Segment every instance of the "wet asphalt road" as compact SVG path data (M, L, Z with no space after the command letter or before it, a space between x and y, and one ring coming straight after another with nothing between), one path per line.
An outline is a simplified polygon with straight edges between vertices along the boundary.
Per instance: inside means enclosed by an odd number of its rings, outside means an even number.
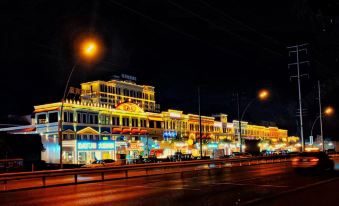
M164 206L171 205L177 206L182 205L292 205L319 205L318 201L327 198L328 203L332 205L339 205L338 199L336 194L339 190L339 176L338 171L334 172L326 171L321 173L303 174L296 174L290 166L290 163L286 163L267 164L219 169L208 171L186 172L182 178L180 174L173 174L108 181L84 184L18 191L0 193L0 205L69 205L73 206L82 205L145 205L149 206L158 205ZM327 205L326 202L321 204L322 206ZM316 196L321 194L321 199Z

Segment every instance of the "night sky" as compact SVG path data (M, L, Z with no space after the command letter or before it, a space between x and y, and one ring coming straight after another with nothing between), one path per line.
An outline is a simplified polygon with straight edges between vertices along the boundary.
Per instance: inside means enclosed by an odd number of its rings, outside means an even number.
M316 80L321 79L323 94L323 106L332 105L339 111L338 91L339 87L339 5L336 1L278 0L250 1L238 0L218 1L196 0L167 0L124 1L120 0L102 1L58 1L1 1L0 6L0 53L1 115L16 114L20 115L31 114L35 105L60 101L68 73L75 62L74 42L81 36L94 35L100 38L105 46L105 52L101 60L93 65L78 64L70 85L78 87L80 82L96 80L109 80L112 75L123 73L136 76L139 83L155 86L157 102L161 104L162 111L169 108L182 110L186 113L197 113L197 86L201 87L202 114L227 113L231 121L237 117L237 106L234 96L238 91L241 95L241 103L243 107L254 97L259 89L268 88L273 95L268 102L255 102L246 113L244 120L259 124L263 121L274 122L280 127L290 129L290 135L297 135L297 86L296 79L290 81L289 75L295 75L296 69L287 69L287 64L293 62L293 56L289 57L286 47L297 44L309 43L307 55L302 55L301 59L310 61L310 65L303 66L301 71L310 75L302 79L302 94L304 98L305 116L305 136L309 136L311 124L318 114ZM338 120L336 116L324 119L324 137L339 137Z

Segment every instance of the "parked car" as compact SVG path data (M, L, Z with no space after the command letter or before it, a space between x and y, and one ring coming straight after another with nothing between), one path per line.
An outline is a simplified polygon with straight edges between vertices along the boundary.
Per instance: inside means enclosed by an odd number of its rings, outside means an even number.
M183 154L182 156L182 160L186 161L187 160L194 160L198 158L196 157L195 157L191 154Z
M325 151L327 152L325 153L330 154L336 154L336 153L335 149L329 149Z
M299 156L292 159L292 166L297 170L295 171L300 171L304 169L311 169L324 170L328 169L333 170L334 168L334 161L331 159L329 157L325 152L303 152L299 154Z
M263 149L260 153L260 156L269 156L270 155L270 151L264 150Z
M101 160L96 160L89 164L84 165L81 167L87 168L91 168L104 167L115 166L119 165L115 160L111 159L105 159Z
M293 156L299 155L300 152L298 152L292 151L294 152L289 152L288 155Z
M180 161L193 160L198 158L196 157L195 157L191 154L183 154L180 152L175 152L174 155L168 156L169 161Z
M183 156L184 155L180 152L175 152L174 155L167 156L169 157L167 158L171 161L181 161L181 160Z
M222 158L220 159L226 158L226 159L234 157L231 155L225 155L219 158Z
M143 161L143 163L155 163L159 162L157 157L154 155L150 156L148 158L144 158Z
M199 155L198 157L193 158L195 159L208 160L212 159L211 158L210 156L202 156L202 159Z
M249 153L244 152L244 153L237 152L233 152L231 155L231 158L249 158L253 156Z

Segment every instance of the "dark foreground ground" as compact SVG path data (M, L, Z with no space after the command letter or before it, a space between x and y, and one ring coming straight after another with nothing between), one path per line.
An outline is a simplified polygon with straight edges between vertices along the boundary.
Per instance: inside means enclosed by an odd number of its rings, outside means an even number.
M209 172L203 171L192 173L185 173L183 178L178 174L173 174L145 177L127 179L84 184L35 189L19 191L5 192L0 193L0 205L68 205L72 206L83 205L145 205L149 206L158 205L162 206L173 205L177 206L182 205L192 205L196 206L203 205L286 205L290 206L295 205L339 205L339 171L331 172L295 174L289 163L277 163L275 164L268 164L220 169Z

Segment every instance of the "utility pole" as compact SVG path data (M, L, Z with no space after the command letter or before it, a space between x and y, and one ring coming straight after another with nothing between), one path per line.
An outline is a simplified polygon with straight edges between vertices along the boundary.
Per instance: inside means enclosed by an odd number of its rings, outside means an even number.
M202 123L201 116L201 107L200 92L200 87L198 87L198 105L199 121L199 127L200 143L200 156L201 160L203 156L202 147L202 128L201 121Z
M319 118L320 124L320 131L322 147L322 151L325 151L324 146L323 128L322 125L322 114L321 99L321 95L320 82L318 79L318 93L319 109L319 116L320 120Z
M241 131L241 127L240 112L240 104L239 97L239 93L237 93L237 101L238 117L238 136L239 148L239 152L242 153L242 146Z
M63 97L61 101L60 114L60 116L58 124L58 134L60 150L60 169L63 169L63 132L64 112L64 106L65 100L68 94L67 92L70 80L74 71L77 66L77 62L76 64L75 62L69 74L64 92Z
M146 135L146 142L147 148L146 146L147 150L146 152L148 153L145 155L148 159L149 155L149 146L148 139L148 135Z
M297 45L289 47L286 48L291 51L289 51L289 55L290 57L291 53L296 53L296 62L288 64L288 68L290 68L292 66L296 65L297 70L297 74L296 76L292 76L289 78L297 78L298 82L299 109L300 127L300 131L302 151L304 151L305 144L303 130L303 117L302 111L303 113L302 106L301 85L301 81L300 78L303 76L309 76L306 74L300 74L300 65L305 64L305 63L309 64L309 61L300 61L299 54L300 52L305 51L307 54L307 50L305 47L309 44L300 44L302 45Z

